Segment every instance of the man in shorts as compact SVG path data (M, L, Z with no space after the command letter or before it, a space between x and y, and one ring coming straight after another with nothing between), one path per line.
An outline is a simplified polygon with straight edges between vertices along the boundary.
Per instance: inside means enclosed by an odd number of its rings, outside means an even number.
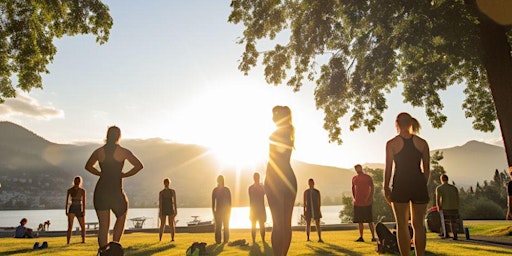
M316 228L319 240L317 242L324 243L321 237L320 218L322 218L321 209L321 196L319 190L314 187L315 183L311 177L308 181L309 189L305 190L303 195L304 199L304 215L306 222L306 229L307 241L310 241L311 219L315 221Z
M252 225L251 234L253 243L255 243L256 231L256 223L259 222L260 234L263 243L265 240L265 226L264 224L266 220L266 212L264 202L265 191L264 188L260 182L260 175L257 171L253 175L254 184L249 187L248 190L250 202L250 218Z
M352 182L352 192L354 200L354 216L353 223L359 223L359 230L360 236L355 242L364 242L363 235L364 223L368 223L369 228L371 232L372 238L372 242L376 241L374 230L372 211L372 207L374 190L374 186L372 178L368 175L364 173L361 165L358 164L354 166L357 175L353 177Z
M453 234L453 241L458 239L457 235L458 227L459 214L458 210L459 206L459 196L458 189L454 185L448 184L448 176L444 174L440 178L442 184L436 188L436 203L440 214L442 226L441 229L443 234L443 238L449 238L449 236L446 227L445 221L448 221Z

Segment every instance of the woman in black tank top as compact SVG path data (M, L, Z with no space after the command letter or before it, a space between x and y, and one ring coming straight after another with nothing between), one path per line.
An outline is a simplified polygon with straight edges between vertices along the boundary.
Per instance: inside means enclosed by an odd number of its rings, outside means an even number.
M67 241L69 245L71 236L74 219L76 217L80 226L81 230L82 243L85 243L85 209L86 191L81 187L82 183L82 178L79 176L75 177L73 182L73 186L67 190L66 201L66 214L68 218Z
M99 227L98 235L99 251L99 255L104 255L109 242L108 235L110 219L110 210L116 215L116 220L113 231L113 236L112 240L119 243L124 230L128 206L128 200L123 190L122 179L128 177L132 176L139 172L143 167L139 159L133 155L131 151L118 145L121 134L120 128L113 126L108 129L107 133L106 144L93 152L86 164L85 169L91 173L100 177L96 185L94 193L94 206L98 217ZM133 167L128 172L123 172L123 166L126 159ZM100 171L94 166L99 163Z
M174 240L175 232L175 217L177 214L176 193L174 189L169 188L171 182L169 178L163 179L164 189L160 191L159 196L159 214L160 220L159 239L161 242L166 223L166 220L168 220L171 236L171 242L175 241Z
M423 139L416 135L420 127L418 122L407 113L401 113L397 116L396 123L397 129L399 134L387 142L386 147L386 162L384 180L384 192L386 199L392 206L397 226L397 238L401 255L409 255L410 249L409 218L414 231L414 245L416 255L425 255L426 239L426 233L424 225L424 219L429 198L428 194L427 183L430 173L430 159L428 143ZM393 180L392 187L390 187L391 176ZM393 163L394 165L394 171L392 175Z

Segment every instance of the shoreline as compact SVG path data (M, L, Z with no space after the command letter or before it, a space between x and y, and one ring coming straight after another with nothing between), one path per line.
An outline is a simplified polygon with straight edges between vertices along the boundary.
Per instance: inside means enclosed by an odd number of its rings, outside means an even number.
M214 224L209 225L189 226L180 226L176 227L176 233L214 233ZM343 223L339 224L329 224L321 225L322 231L331 231L354 230L358 228L357 223ZM37 231L34 233L38 233L38 237L53 237L66 236L67 230L53 230L51 231ZM125 229L124 234L139 233L159 233L159 228L130 228ZM0 229L0 238L13 237L14 233L15 227L4 227ZM231 228L230 231L235 232L250 232L252 228ZM305 231L306 225L302 226L292 226L292 231ZM88 229L86 232L86 236L91 235L95 235L98 233L98 229ZM71 235L80 235L81 231L79 230L73 230ZM272 232L272 227L265 227L266 232ZM163 232L170 232L168 225ZM311 230L316 232L316 227L312 225ZM108 231L112 233L112 230Z

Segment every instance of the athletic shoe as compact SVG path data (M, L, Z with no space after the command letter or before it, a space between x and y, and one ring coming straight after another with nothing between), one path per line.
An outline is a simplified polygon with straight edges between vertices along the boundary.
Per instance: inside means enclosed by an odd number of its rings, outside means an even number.
M361 237L357 239L356 242L364 242L364 239Z

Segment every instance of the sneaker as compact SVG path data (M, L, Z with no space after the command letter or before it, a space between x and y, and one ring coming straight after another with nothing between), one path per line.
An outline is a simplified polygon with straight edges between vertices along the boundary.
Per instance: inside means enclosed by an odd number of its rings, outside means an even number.
M323 243L323 240L321 239L318 240L319 243Z
M371 240L372 242L376 242L378 240L376 238L372 238Z
M458 240L458 237L453 237L453 240Z
M357 239L356 242L364 242L364 239L361 237Z

